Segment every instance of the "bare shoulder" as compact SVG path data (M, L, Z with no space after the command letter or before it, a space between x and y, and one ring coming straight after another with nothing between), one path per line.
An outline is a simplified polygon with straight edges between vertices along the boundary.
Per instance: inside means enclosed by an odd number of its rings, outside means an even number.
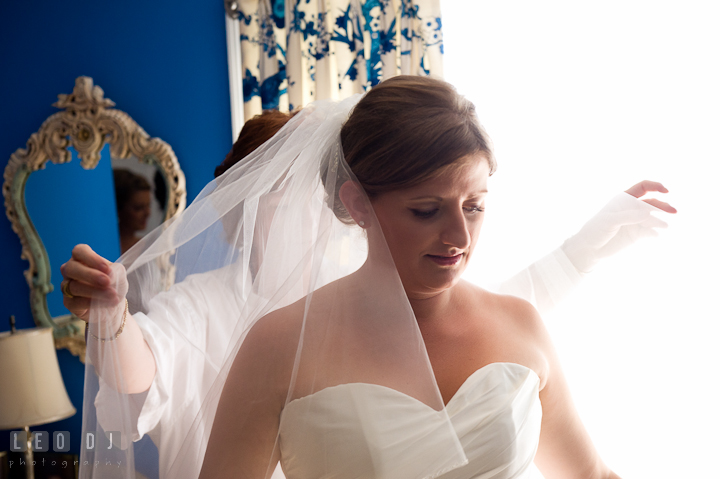
M512 351L521 352L521 356L532 365L540 377L544 379L547 368L547 359L554 354L552 342L543 320L534 306L526 300L513 296L493 293L468 283L465 285L469 297L476 303L471 306L477 311L483 311L485 316L495 326L493 330L497 336L499 341Z
M302 336L304 353L303 358L306 364L316 359L313 354L317 340L315 332L319 329L325 330L318 323L318 318L326 317L323 313L328 304L332 305L332 288L324 287L313 292L310 320L306 321L308 296L304 297L289 305L275 310L260 318L250 329L240 345L231 370L231 380L246 384L251 383L257 384L256 390L262 390L264 395L276 399L278 404L282 405L287 395L287 389L290 385L297 352ZM296 389L302 389L303 378L298 375Z
M282 358L286 351L291 357L286 360L294 361L296 350L303 328L308 298L307 295L291 304L273 311L260 318L251 328L245 341L252 350L261 356L271 354L275 361ZM312 297L312 308L316 314L332 297L332 283L313 292ZM307 337L307 330L304 335Z
M264 397L263 403L268 410L279 412L284 403L290 381L294 356L301 329L302 321L301 305L293 304L269 313L259 319L253 324L239 343L222 393L227 403L232 404L244 401L251 401L253 397Z
M249 330L247 336L243 342L243 346L253 350L253 353L263 356L267 354L277 355L279 351L287 350L286 346L290 346L298 340L302 325L304 305L306 297L294 303L271 312L260 318Z
M502 317L504 321L510 320L516 326L525 330L532 331L539 333L545 331L544 323L538 312L534 306L526 300L510 295L494 293L467 282L463 282L463 287L466 288L467 296L477 303L472 306L482 308L489 311L496 316Z

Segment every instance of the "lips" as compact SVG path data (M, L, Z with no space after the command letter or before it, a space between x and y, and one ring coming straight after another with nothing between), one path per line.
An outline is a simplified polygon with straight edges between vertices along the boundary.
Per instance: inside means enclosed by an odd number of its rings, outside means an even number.
M437 264L443 266L452 266L457 264L461 259L463 255L462 253L455 255L425 255L430 259Z

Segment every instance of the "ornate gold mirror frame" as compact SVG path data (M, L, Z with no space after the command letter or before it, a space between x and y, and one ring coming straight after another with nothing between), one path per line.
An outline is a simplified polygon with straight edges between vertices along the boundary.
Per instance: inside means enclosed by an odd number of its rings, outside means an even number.
M70 315L53 318L49 312L46 295L53 290L49 258L44 245L28 214L25 203L25 188L28 177L33 172L44 168L48 161L58 164L70 162L72 156L68 148L73 146L84 169L93 169L98 164L104 144L109 143L111 158L116 159L127 159L133 156L145 163L155 166L164 176L168 193L164 220L172 218L186 207L185 177L170 145L158 138L151 138L128 114L113 108L114 102L104 97L104 92L88 77L77 77L72 95L60 94L53 106L65 110L54 114L45 120L38 131L32 134L25 149L18 149L12 154L4 173L3 193L7 215L22 244L21 257L30 263L24 274L30 289L30 305L37 326L54 328L55 347L68 349L83 360L85 355L84 322ZM169 268L169 258L165 258L164 267Z

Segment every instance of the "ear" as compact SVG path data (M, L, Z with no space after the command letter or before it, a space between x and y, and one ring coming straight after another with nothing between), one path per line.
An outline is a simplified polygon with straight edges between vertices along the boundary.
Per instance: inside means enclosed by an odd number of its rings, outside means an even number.
M340 188L339 193L339 197L344 206L354 221L362 227L369 225L372 215L370 211L370 206L367 197L359 184L353 181L347 180Z

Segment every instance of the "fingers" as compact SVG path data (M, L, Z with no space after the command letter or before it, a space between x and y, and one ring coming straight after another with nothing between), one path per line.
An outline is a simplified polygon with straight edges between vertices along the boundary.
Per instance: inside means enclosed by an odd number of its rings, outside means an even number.
M644 180L625 191L636 198L640 198L649 192L655 192L668 193L669 191L661 183L648 180ZM648 204L657 208L665 212L673 214L677 213L677 210L669 204L654 198L641 200Z
M661 183L648 180L643 180L630 188L625 192L637 198L643 197L642 196L649 192L653 192L655 191L663 193L668 193L669 191Z
M668 213L674 214L677 213L676 209L667 203L654 198L642 200L646 203Z
M113 263L111 266L111 272L109 276L110 281L112 285L115 289L119 297L124 298L127 294L128 290L128 286L127 275L124 265L117 263Z
M110 277L105 273L94 268L90 267L85 264L74 259L71 259L70 261L61 266L61 273L66 280L73 280L77 282L83 283L96 288L108 288L111 284Z
M73 314L88 322L91 303L108 306L114 306L123 300L128 287L125 286L121 296L116 289L116 285L111 276L113 270L110 262L96 253L88 245L78 245L73 249L71 259L60 268L64 279L61 285L64 304Z
M98 287L87 284L77 280L69 280L63 281L64 291L70 294L73 297L71 298L64 294L64 297L68 299L73 299L76 297L103 301L112 304L118 303L121 299L114 288L104 287Z
M110 274L110 268L111 262L96 253L87 245L83 244L79 244L74 247L72 251L72 259L84 264L91 268L96 269L106 274Z

